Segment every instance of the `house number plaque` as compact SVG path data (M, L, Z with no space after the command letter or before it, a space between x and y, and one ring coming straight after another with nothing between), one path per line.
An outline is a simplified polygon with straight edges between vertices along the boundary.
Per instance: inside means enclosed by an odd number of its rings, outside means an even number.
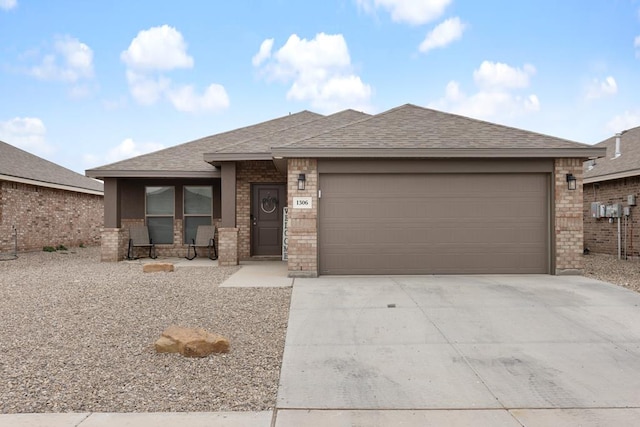
M311 209L312 207L312 197L293 197L293 208L300 209Z

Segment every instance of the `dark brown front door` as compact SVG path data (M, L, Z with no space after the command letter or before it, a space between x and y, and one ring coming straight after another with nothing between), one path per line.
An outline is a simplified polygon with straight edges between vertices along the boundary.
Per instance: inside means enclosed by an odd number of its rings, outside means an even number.
M251 238L252 256L282 255L282 233L283 207L286 206L286 184L253 184L252 189L251 221L252 223Z

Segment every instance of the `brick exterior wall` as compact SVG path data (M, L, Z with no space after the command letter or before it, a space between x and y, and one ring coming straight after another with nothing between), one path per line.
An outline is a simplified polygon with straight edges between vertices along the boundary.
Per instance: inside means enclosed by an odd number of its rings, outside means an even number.
M581 159L570 158L566 159L555 159L554 166L554 187L555 201L554 205L555 227L554 231L555 249L555 274L581 274L583 267L583 217L582 213L583 199L583 188L582 184L583 174L583 164ZM569 172L577 178L577 190L568 190L566 177Z
M219 231L219 260L218 262L220 266L233 266L238 265L238 244L239 228L221 228Z
M287 190L288 194L289 218L288 263L289 277L318 277L318 180L317 159L288 159L288 185ZM293 197L312 197L312 209L294 209L293 204ZM302 173L306 174L305 190L298 190L297 185L298 175Z
M251 254L251 221L250 217L251 211L251 184L256 183L287 183L287 176L276 169L272 161L245 161L237 163L236 176L236 226L238 229L238 256L240 260L246 260L250 258Z
M128 237L129 235L127 229L117 228L103 228L101 231L101 262L118 262L126 257Z
M128 251L129 229L132 226L145 224L145 220L140 218L129 218L121 220L121 228L106 228L102 229L101 260L105 262L116 262L125 259ZM186 256L188 244L183 243L183 219L174 219L174 244L160 244L156 245L156 253L159 256L172 257L182 257ZM134 256L144 257L148 256L148 248L134 248ZM217 250L220 246L219 241L219 229L220 219L214 219L212 224L216 226L216 236Z
M595 183L585 184L584 189L583 217L584 221L584 247L595 253L607 254L617 256L618 252L618 242L617 219L613 218L613 222L609 222L609 218L594 219L591 214L591 202L599 202L606 205L618 203L628 207L628 195L640 196L640 176L631 177ZM626 248L627 259L640 257L640 207L631 205L627 226L625 247L625 233L624 224L625 218L621 218L621 254L624 258Z
M94 246L99 244L104 211L103 196L6 181L0 181L0 252L12 252L14 247L13 227L17 228L17 251L41 250L45 246L59 246L76 247L80 245Z

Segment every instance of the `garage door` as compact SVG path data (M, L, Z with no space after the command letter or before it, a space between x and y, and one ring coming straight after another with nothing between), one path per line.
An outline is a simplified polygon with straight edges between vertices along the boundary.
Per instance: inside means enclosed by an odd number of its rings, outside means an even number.
M344 174L320 174L319 226L320 274L460 274L549 273L549 229L548 174Z

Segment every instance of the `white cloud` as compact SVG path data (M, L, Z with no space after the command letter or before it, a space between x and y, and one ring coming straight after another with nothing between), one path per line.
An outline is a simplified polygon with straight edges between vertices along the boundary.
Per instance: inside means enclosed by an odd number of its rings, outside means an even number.
M536 71L534 67L529 64L525 64L523 68L515 68L503 63L487 61L483 61L479 69L475 70L473 74L474 80L479 87L486 89L490 89L501 88L505 89L514 88L524 88L529 86L529 80L530 76L534 75Z
M229 99L224 87L218 84L211 84L205 88L202 94L197 94L193 85L187 84L175 84L165 73L178 68L192 68L195 60L187 53L187 45L181 33L176 29L166 25L140 31L130 44L127 50L121 52L121 59L127 66L126 75L131 95L140 105L152 105L163 99L168 100L177 110L190 113L208 111L217 111L229 107Z
M623 113L612 118L606 125L607 129L613 133L617 133L635 127L640 126L640 109L635 111L626 111Z
M394 22L407 23L411 25L419 25L427 23L437 19L443 14L445 9L451 2L451 0L356 0L358 5L365 11L371 13L380 8L385 10L390 13L391 17Z
M229 106L229 98L223 86L217 84L213 84L206 88L202 95L197 95L192 85L186 85L176 89L172 89L167 92L167 96L177 110L187 112L212 111L216 111L224 109Z
M253 66L258 66L262 64L266 60L271 57L271 53L275 39L271 39L265 39L262 43L260 47L259 52L252 58L252 62Z
M527 88L529 84L529 79L535 72L535 67L526 64L522 69L512 67L506 64L484 61L478 69L474 71L473 75L478 91L472 94L468 95L462 91L458 82L452 80L446 85L444 97L434 102L429 103L430 107L481 119L489 119L506 118L540 111L540 102L536 94L521 94L517 90Z
M127 138L118 145L108 151L105 157L106 163L112 163L121 160L137 156L165 148L162 144L150 142L144 143L135 143L132 138Z
M171 82L168 78L161 76L151 76L133 71L127 70L126 76L129 84L131 94L137 102L143 105L151 105L156 103L162 97L164 92L170 87Z
M93 77L93 52L91 48L77 39L67 35L56 37L53 47L53 51L44 56L40 64L31 68L29 73L35 77L42 80L50 80L61 81L69 83L75 83L82 79L88 79Z
M17 117L6 121L0 121L0 140L6 142L30 152L40 155L45 155L53 152L53 147L46 142L46 128L41 119L30 117Z
M319 33L312 40L301 39L295 34L291 35L285 44L279 49L261 62L262 66L261 70L267 79L292 83L287 95L287 99L310 102L313 107L325 112L334 112L341 109L350 108L365 110L369 109L369 101L372 94L372 87L365 83L354 72L346 42L342 34L330 35ZM264 41L260 50L256 56L263 52Z
M608 76L602 82L598 79L593 79L587 88L585 95L585 99L589 100L596 99L616 94L618 89L617 84L615 80L612 76Z
M461 38L465 28L465 26L457 16L444 21L435 27L432 31L428 33L424 41L420 44L419 49L421 52L426 53L430 50L444 47Z
M0 9L6 10L10 10L16 7L17 7L17 0L0 0Z
M634 46L637 50L636 51L636 57L639 58L640 58L640 35L638 36L636 36L634 40Z
M121 53L121 59L130 68L140 70L170 70L178 68L192 68L194 64L193 58L187 54L187 46L181 33L174 28L167 25L159 27L153 27L147 30L140 31L130 44L127 50Z

